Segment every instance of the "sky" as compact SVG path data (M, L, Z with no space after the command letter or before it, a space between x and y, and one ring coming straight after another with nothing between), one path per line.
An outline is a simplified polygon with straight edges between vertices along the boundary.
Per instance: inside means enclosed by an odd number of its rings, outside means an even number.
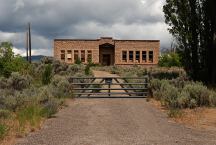
M115 39L141 39L152 40L156 39L161 41L161 48L169 48L171 44L172 38L167 29L168 27L165 23L162 8L165 0L0 0L0 42L9 41L13 43L15 53L18 54L25 55L25 41L26 37L27 23L31 22L32 40L32 55L44 55L53 56L53 39L60 38L93 39L97 39L101 37L112 37Z

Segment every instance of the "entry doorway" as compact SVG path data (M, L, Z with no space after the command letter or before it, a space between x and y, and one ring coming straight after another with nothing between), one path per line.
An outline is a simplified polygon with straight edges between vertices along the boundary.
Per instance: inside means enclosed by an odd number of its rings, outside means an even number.
M102 60L103 58L102 62L102 65L108 66L111 65L111 55L109 54L103 54L102 58L103 56Z
M114 65L115 60L114 59L114 53L115 55L114 49L114 45L107 43L104 44L99 46L99 61L101 65L109 66L110 65Z

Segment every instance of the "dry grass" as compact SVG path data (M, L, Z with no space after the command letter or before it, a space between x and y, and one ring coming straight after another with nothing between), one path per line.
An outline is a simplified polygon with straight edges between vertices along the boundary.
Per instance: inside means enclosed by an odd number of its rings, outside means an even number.
M15 144L16 140L16 138L18 138L26 136L29 132L33 132L38 130L40 129L42 125L45 120L44 118L42 119L41 120L37 126L33 126L30 124L29 123L25 124L25 127L23 131L23 129L20 125L19 121L18 120L14 115L13 118L10 119L0 120L2 124L3 123L6 124L9 128L7 135L0 141L0 145L11 145Z
M216 131L216 108L212 108L200 107L202 108L198 107L200 108L190 109L181 109L182 115L177 117L171 118L171 120L175 121L175 122L183 124L188 127L191 128L201 129L212 130ZM153 99L149 99L151 100L149 102L158 109L162 111L163 112L168 113L169 110L162 106L160 102Z

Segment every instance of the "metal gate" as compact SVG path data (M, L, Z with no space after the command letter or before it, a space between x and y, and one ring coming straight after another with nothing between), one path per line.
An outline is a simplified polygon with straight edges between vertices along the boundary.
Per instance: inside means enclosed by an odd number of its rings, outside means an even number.
M148 78L147 76L145 77L74 77L70 78L70 82L72 83L75 97L82 98L143 98L147 97L148 93Z

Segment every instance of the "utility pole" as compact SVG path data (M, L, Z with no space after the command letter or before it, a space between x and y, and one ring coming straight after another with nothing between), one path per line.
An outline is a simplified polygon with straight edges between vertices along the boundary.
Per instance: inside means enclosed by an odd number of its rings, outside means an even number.
M28 24L28 37L29 35L28 39L29 51L29 61L31 64L31 27L29 22Z
M28 36L28 32L26 32L26 60L29 61L29 55L28 57L29 51L28 53L29 49L27 48L29 47L28 43L29 45L28 40L29 42Z

